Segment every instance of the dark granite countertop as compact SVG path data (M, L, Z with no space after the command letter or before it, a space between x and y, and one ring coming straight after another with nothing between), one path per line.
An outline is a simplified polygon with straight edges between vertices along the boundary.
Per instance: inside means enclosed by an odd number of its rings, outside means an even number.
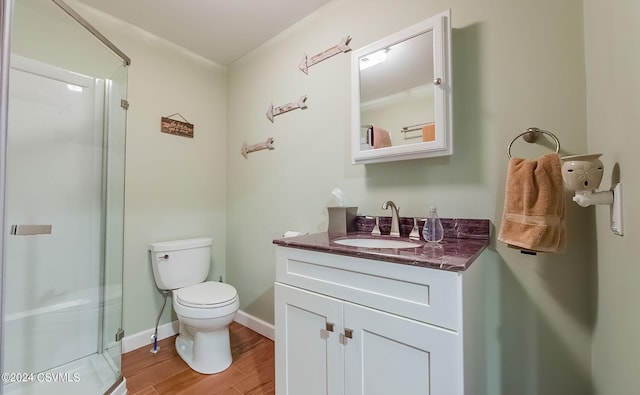
M489 220L465 219L441 219L445 233L444 239L436 245L427 243L417 248L367 248L347 246L335 243L336 240L348 238L375 238L410 241L408 234L413 226L413 218L400 218L401 238L388 237L388 232L390 221L390 217L380 217L380 226L383 236L371 236L371 231L375 222L372 218L358 216L356 220L356 232L344 234L322 233L310 234L273 240L273 243L282 246L378 260L402 264L453 271L465 271L489 244L489 232L490 224ZM418 222L421 235L422 231L423 220ZM424 239L419 241L424 244Z

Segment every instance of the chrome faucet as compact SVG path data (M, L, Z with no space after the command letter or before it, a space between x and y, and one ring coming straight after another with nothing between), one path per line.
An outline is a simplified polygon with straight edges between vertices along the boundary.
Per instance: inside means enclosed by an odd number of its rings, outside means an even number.
M391 230L389 235L393 237L400 237L399 226L399 209L393 201L384 201L381 208L385 210L390 206L392 214L391 225Z

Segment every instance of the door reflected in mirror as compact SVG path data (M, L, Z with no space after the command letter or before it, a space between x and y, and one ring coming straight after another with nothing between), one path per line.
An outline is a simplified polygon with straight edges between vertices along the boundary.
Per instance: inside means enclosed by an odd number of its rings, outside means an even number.
M356 51L352 55L352 164L367 163L447 155L452 154L450 32L450 11L446 11Z

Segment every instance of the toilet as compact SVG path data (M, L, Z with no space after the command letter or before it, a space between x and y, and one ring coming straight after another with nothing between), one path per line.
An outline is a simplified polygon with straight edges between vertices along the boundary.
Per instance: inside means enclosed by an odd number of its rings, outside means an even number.
M179 322L179 333L175 343L178 354L192 369L200 373L209 374L221 372L230 366L232 361L228 327L233 320L239 307L239 299L235 288L222 282L206 281L210 269L212 238L200 238L152 243L149 246L154 277L157 287L161 290L170 290L172 294L172 303Z

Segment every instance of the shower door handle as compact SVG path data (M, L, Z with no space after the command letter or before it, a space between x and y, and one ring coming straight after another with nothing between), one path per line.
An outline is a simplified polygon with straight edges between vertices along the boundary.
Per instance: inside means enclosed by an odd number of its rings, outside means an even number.
M44 234L51 234L52 225L12 225L10 233L12 235L24 236Z

